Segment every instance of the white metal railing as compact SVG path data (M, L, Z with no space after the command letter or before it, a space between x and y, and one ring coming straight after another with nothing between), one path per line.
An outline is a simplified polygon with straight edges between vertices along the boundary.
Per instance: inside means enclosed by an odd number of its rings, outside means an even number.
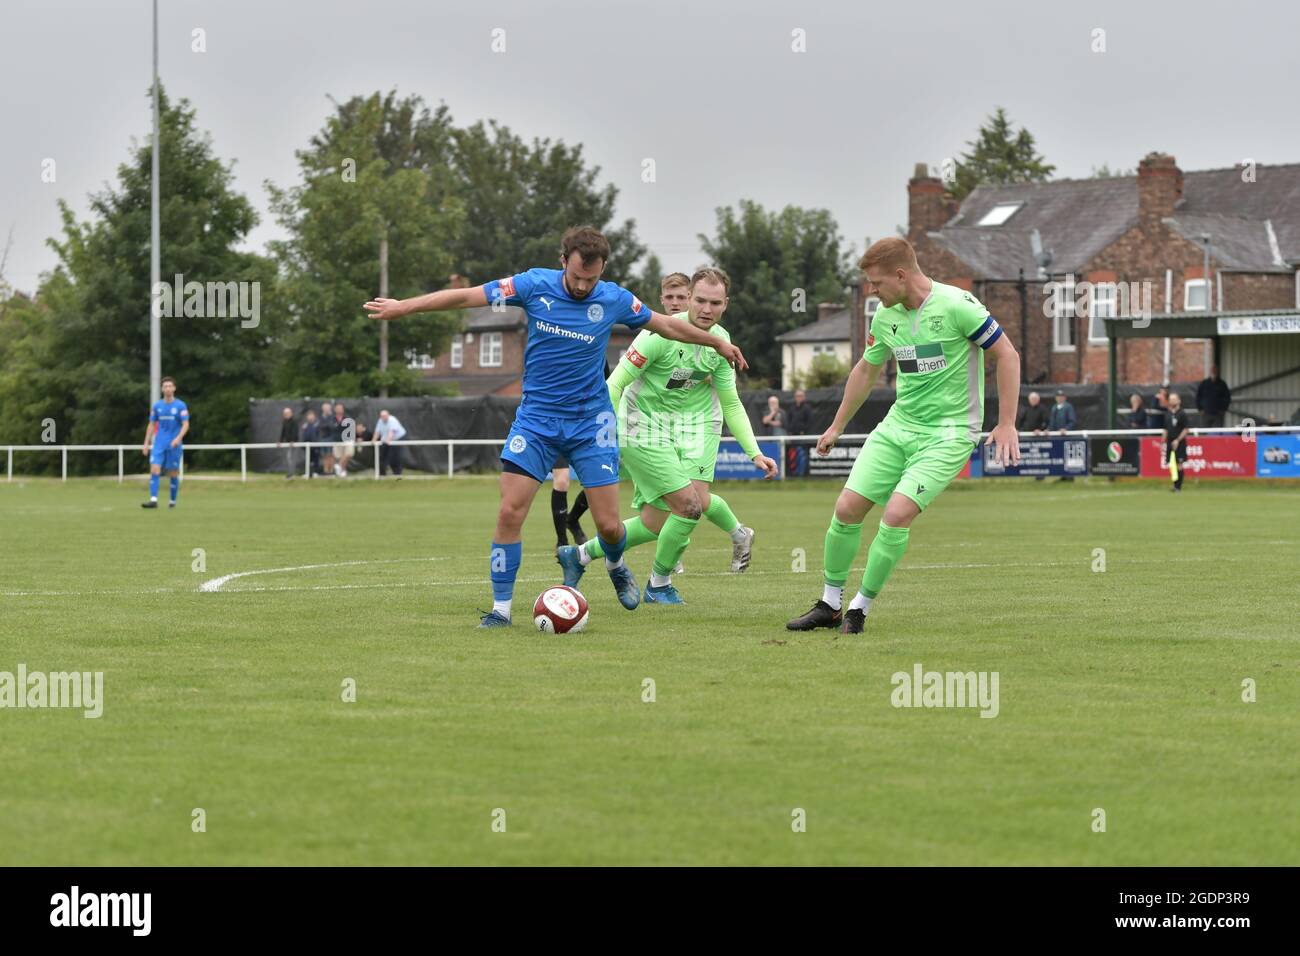
M137 444L97 445L73 445L39 444L37 445L6 445L6 480L13 481L13 452L60 452L62 480L67 481L68 451L114 451L118 454L118 483L125 481L125 458L128 453L139 454L141 446ZM248 478L247 455L249 450L271 450L331 448L343 443L332 442L296 442L286 445L274 442L223 444L188 444L183 447L190 451L240 451L240 481L246 482ZM1018 432L1022 437L1061 438L1141 437L1163 435L1163 429L1086 429L1070 431ZM504 446L504 439L426 439L404 440L390 443L396 447L446 446L447 477L454 477L454 451L457 446ZM1189 429L1190 434L1256 434L1300 432L1300 426L1261 426L1248 428L1234 427ZM787 443L811 444L820 439L820 434L806 435L756 436L756 441L777 442L780 449L778 464L781 477L785 477L785 452ZM374 451L374 478L381 479L379 443L355 442L358 448L368 448ZM867 440L869 433L841 434L841 441ZM305 454L303 466L304 477L310 475L311 454ZM736 438L729 436L720 440L736 444ZM984 440L988 433L982 432L979 439ZM183 460L180 471L183 477Z

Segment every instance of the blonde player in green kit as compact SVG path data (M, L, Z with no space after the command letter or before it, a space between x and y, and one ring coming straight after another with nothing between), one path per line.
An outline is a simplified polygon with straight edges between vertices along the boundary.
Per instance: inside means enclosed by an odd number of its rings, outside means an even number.
M638 336L607 382L611 399L618 411L622 462L635 481L634 505L640 514L626 521L628 549L654 540L656 544L653 572L644 594L646 603L683 604L670 578L700 519L723 501L710 493L724 420L749 458L771 479L778 473L776 462L760 453L747 416L737 394L733 368L712 349L697 349L651 333ZM699 269L690 280L689 311L673 316L730 342L730 337L718 323L726 309L729 279L721 269ZM603 554L599 542L590 541L581 548L567 547L556 552L567 585L575 588L589 562ZM731 516L733 542L747 558L754 533Z
M906 551L911 523L960 472L977 444L983 421L984 373L984 352L996 359L1000 420L987 439L1002 463L1018 463L1020 456L1015 420L1019 394L1020 358L1003 329L970 292L932 280L920 272L912 246L904 239L891 237L872 244L858 264L872 293L882 302L871 322L864 356L851 371L834 421L817 443L817 453L827 455L869 394L881 368L892 354L899 368L895 403L865 444L838 499L825 540L823 595L808 612L786 624L791 631L839 626L843 633L861 633L871 604ZM861 586L845 612L842 608L843 589L860 546L864 518L873 505L885 509L870 548Z

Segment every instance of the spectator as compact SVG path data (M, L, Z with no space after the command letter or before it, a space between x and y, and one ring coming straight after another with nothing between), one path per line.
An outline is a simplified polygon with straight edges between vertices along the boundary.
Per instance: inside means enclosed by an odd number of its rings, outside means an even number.
M1055 403L1050 412L1049 416L1048 429L1062 433L1075 429L1077 425L1077 416L1071 403L1067 400L1064 390L1058 389L1055 395Z
M1145 429L1152 426L1141 396L1137 393L1132 393L1130 397L1130 412L1127 423L1127 427L1133 429Z
M783 436L788 434L785 425L785 413L780 407L778 395L771 395L768 400L768 411L761 419L762 423L766 428L766 434L770 436Z
M285 478L290 481L294 476L296 470L294 461L295 455L293 447L298 435L297 425L291 407L284 407L282 414L282 424L277 446L284 449L284 458L286 470Z
M1064 435L1067 431L1074 430L1077 426L1077 416L1072 405L1068 400L1063 390L1058 388L1055 395L1055 403L1050 410L1048 428ZM1070 475L1063 475L1058 480L1064 482L1073 482L1074 477Z
M1017 430L1021 432L1032 432L1036 434L1043 434L1047 430L1049 415L1047 407L1042 404L1040 394L1032 390L1027 397L1027 403L1020 411L1019 419L1017 423Z
M318 441L319 429L317 417L314 410L308 409L300 436L303 443L312 443ZM314 447L308 447L308 454L309 463L308 472L308 478L313 477L319 473L321 461L320 448Z
M806 400L806 395L804 389L797 389L794 394L794 404L789 413L788 422L791 434L800 435L812 433L812 411ZM787 446L787 473L801 477L807 473L808 465L809 445L804 442L797 442Z
M386 410L381 410L380 417L373 432L373 441L379 444L380 473L382 474L390 468L395 476L400 479L402 475L402 450L400 444L392 444L400 441L407 433L398 419Z
M1226 412L1231 404L1231 391L1224 380L1219 377L1219 369L1217 365L1211 365L1210 375L1199 384L1196 394L1196 403L1202 427L1219 428L1224 426Z
M337 460L334 470L336 476L346 478L348 467L355 454L356 446L355 421L347 417L343 402L337 402L335 406L335 439L337 443L334 448L334 453Z
M322 474L333 474L335 461L333 445L338 438L333 407L330 402L323 402L321 408L321 414L317 430L317 441L328 443L328 447L320 448L321 456Z
M1185 463L1187 456L1187 447L1186 440L1190 424L1189 416L1182 408L1180 395L1175 392L1168 396L1169 410L1164 426L1165 434L1165 466L1168 466L1168 456L1172 450L1177 469L1172 491L1177 492L1181 491L1185 470Z

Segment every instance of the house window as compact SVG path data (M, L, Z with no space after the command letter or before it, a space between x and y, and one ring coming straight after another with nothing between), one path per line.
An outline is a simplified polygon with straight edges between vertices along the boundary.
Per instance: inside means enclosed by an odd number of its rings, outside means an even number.
M456 369L461 368L463 364L464 338L463 334L458 334L453 337L451 344L450 359L450 364L451 368Z
M1074 325L1075 311L1074 289L1072 284L1068 286L1062 283L1054 283L1050 305L1053 318L1053 350L1059 352L1074 351L1076 346Z
M1023 206L1024 202L1006 202L997 204L982 217L976 225L980 226L999 226L1003 224Z
M876 312L880 305L880 301L878 297L873 296L865 299L865 314L869 322ZM1297 288L1300 290L1300 273L1298 273ZM1300 291L1298 291L1298 296L1300 296Z
M1199 311L1208 309L1208 284L1205 279L1185 280L1184 293L1184 311Z
M829 343L812 344L812 355L815 357L822 354L835 355L836 351L836 345Z
M1104 319L1117 317L1117 286L1113 283L1097 283L1092 285L1089 298L1089 344L1105 344L1107 340Z
M407 349L404 354L408 361L408 368L424 370L435 369L435 361L433 357L427 354L418 353L413 349Z
M502 336L500 332L489 332L481 334L479 342L479 367L499 367L502 363Z

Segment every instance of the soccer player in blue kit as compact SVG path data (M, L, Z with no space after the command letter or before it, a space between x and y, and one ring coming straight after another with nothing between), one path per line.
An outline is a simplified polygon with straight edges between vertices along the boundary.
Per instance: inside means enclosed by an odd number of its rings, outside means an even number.
M618 496L619 454L615 417L604 378L606 348L613 325L620 323L637 330L645 327L666 338L715 349L740 370L748 367L740 350L719 337L653 311L630 292L600 278L611 251L607 239L593 227L569 228L561 240L560 270L539 268L470 288L441 290L405 300L376 299L364 304L373 319L392 320L416 312L513 305L523 307L528 319L522 399L501 455L500 509L490 551L490 576L494 598L492 610L482 616L480 627L510 626L513 590L521 559L521 529L537 491L558 455L565 455L587 492L590 508L604 550L606 566L621 604L630 611L640 604L640 589L623 560L626 532L620 517Z
M183 455L183 439L190 426L190 418L187 403L175 397L176 387L174 378L164 377L161 381L163 398L153 404L142 450L150 459L150 500L141 504L144 509L158 508L158 495L161 473L166 472L170 479L169 509L176 506L179 488L179 471Z

